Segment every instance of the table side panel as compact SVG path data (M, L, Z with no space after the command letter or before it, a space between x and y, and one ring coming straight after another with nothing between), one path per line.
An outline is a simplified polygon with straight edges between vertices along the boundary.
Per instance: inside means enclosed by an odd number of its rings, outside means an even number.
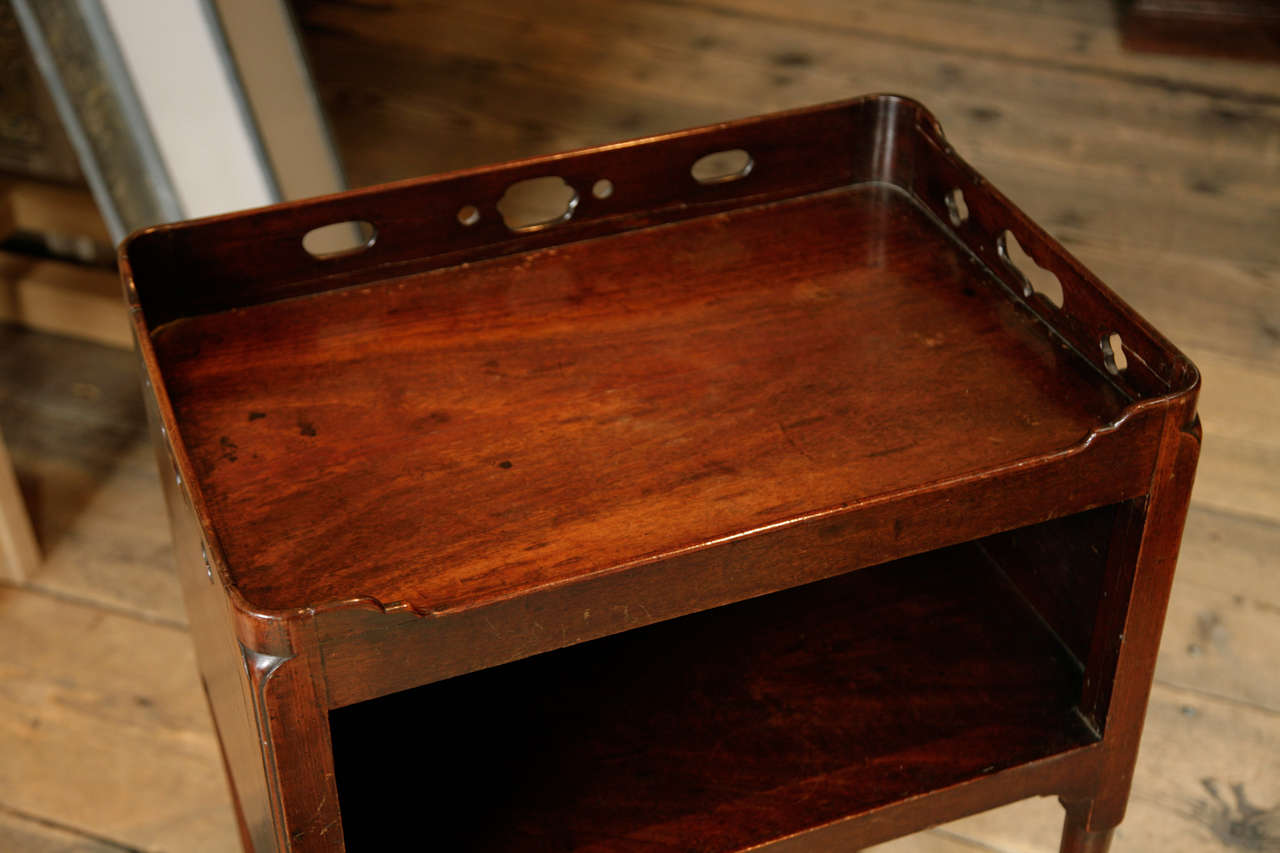
M1138 412L1120 429L1099 435L1087 450L1036 465L1012 468L996 475L949 483L627 569L536 590L479 607L424 617L411 611L344 608L320 611L315 617L331 708L342 706L618 632L783 589L855 569L1143 495L1149 488L1164 415L1159 409Z
M208 563L198 520L173 470L167 436L161 432L153 395L144 393L173 540L177 569L203 686L219 742L246 850L265 851L277 850L275 797L268 767L262 751L263 735L255 712L254 691L237 631L235 613L222 585L216 582Z

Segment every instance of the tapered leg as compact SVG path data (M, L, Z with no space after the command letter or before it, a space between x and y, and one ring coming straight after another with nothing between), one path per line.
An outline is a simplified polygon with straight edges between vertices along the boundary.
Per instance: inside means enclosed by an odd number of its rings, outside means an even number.
M1080 813L1068 807L1066 815L1060 849L1060 853L1108 853L1114 828L1095 831L1088 830Z

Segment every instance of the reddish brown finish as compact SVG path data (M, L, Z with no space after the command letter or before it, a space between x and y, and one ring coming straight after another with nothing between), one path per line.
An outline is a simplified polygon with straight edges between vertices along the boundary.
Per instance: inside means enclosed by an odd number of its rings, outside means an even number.
M405 603L422 613L462 610L688 548L932 482L1067 450L1120 414L1126 399L1062 345L1057 346L899 190L862 186L405 279L393 285L176 321L154 336L168 391L235 585L255 609L290 610L362 594L386 605Z
M1108 853L1115 828L1093 831L1086 828L1088 803L1078 804L1063 801L1066 812L1060 849L1061 853Z
M1196 372L1182 355L959 159L925 110L905 99L879 97L148 231L128 241L120 257L155 413L184 585L201 665L247 834L255 850L337 850L370 832L349 792L410 764L448 792L495 773L529 796L474 805L511 816L510 823L443 810L466 843L532 850L715 849L864 845L1025 796L1055 794L1072 804L1063 850L1095 850L1123 813L1196 452ZM493 206L513 180L560 174L582 198L572 220L536 233L508 233ZM368 250L322 262L302 251L301 236L316 226L352 219L373 222L379 238ZM1063 309L1032 292L1002 253L1005 229L1063 284ZM729 147L749 150L756 164L743 180L702 186L687 174L697 157ZM427 717L397 736L387 715L418 698ZM500 715L523 709L546 726L513 737ZM1119 333L1129 368L1116 371L1102 342ZM440 740L459 744L457 761L432 766ZM969 218L953 217L946 197L963 190ZM588 193L601 176L616 188L606 201ZM468 227L455 214L470 203L482 216Z
M1086 475L1070 465L1075 456L1055 465L1035 466L1000 477L979 478L918 492L909 502L889 501L871 504L826 523L786 527L737 542L729 550L703 549L672 559L640 565L620 574L596 576L580 584L551 587L483 607L424 619L404 611L389 613L350 609L321 612L316 618L324 649L332 705L340 706L470 671L837 574L843 571L978 537L991 529L992 518L1002 518L1001 527L1030 524L1052 516L1063 495L1084 488L1108 503L1137 494L1133 482L1117 481L1111 470L1122 471L1127 461L1124 445L1101 444L1097 473ZM403 660L416 661L412 670L399 664Z

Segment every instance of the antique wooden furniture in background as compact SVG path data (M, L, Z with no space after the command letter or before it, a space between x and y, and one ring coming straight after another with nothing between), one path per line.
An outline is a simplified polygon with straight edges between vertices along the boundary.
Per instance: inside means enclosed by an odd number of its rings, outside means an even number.
M1189 361L953 152L932 117L911 100L881 96L146 231L126 242L120 255L148 388L193 634L249 849L390 849L396 843L474 850L631 850L854 849L1030 795L1058 795L1067 809L1064 851L1102 851L1124 811L1199 442L1196 371ZM516 220L509 189L526 180L563 181L561 210ZM313 228L363 222L372 240L345 253L316 258L302 244Z
M1124 46L1133 50L1215 56L1245 60L1280 60L1280 3L1270 0L1125 0L1120 18L1120 30Z

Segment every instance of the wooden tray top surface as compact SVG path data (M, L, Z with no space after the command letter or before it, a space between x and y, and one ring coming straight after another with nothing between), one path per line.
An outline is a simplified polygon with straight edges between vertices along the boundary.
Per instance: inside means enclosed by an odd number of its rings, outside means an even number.
M295 608L363 596L428 612L458 609L591 575L862 500L1068 448L1118 416L1128 401L1098 370L1054 336L906 193L883 184L865 184L387 281L168 322L153 334L158 363L231 577L245 600L263 609Z

